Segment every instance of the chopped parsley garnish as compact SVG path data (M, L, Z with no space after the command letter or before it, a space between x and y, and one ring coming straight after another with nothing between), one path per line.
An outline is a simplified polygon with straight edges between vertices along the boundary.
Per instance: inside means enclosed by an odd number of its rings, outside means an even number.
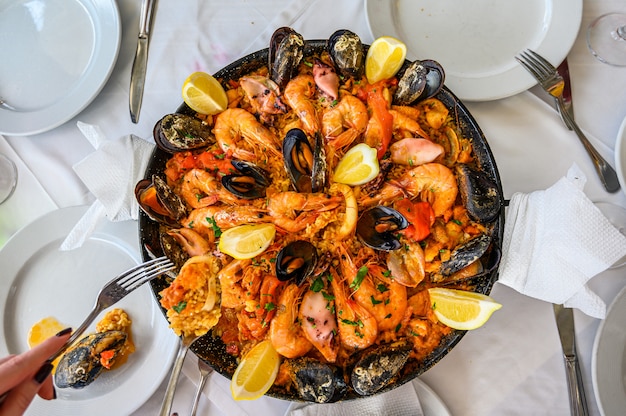
M221 236L222 232L221 228L217 226L217 224L214 218L215 217L206 217L206 220L207 222L211 227L215 237L218 238Z
M186 307L187 306L187 302L186 301L182 301L175 305L171 308L178 313L181 313Z
M381 303L384 301L377 300L375 299L373 295L372 294L371 299L372 305L376 305Z
M269 302L265 304L264 309L267 311L271 311L275 309L275 304L273 302Z
M381 293L383 293L389 290L389 288L385 285L381 283L377 285L377 290Z
M324 283L321 277L317 277L313 282L311 285L310 289L314 292L316 292L316 293L320 291L324 288Z
M355 278L349 286L351 289L358 290L363 280L367 274L368 272L368 267L366 266L362 266L358 271Z

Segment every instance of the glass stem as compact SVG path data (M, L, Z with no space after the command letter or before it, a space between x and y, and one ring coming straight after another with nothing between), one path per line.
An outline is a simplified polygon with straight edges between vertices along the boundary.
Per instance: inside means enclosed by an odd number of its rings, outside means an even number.
M626 41L626 25L618 27L616 32L620 39Z

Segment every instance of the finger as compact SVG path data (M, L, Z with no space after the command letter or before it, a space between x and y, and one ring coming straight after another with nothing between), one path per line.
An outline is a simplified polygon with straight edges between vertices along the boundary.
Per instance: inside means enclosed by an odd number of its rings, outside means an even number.
M39 388L38 395L43 399L48 400L52 400L56 398L56 393L53 382L53 378L51 375L46 378L42 384L40 390Z
M15 354L10 354L10 355L0 358L0 365L14 357L15 357Z
M19 383L35 373L49 357L57 351L67 340L70 336L71 330L63 330L55 336L49 338L30 350L18 355L14 356L0 364L0 393L5 392L11 389Z
M50 362L46 361L36 372L34 376L26 379L11 390L2 404L1 410L3 415L22 415L26 410L41 387L43 382L48 378L54 366Z

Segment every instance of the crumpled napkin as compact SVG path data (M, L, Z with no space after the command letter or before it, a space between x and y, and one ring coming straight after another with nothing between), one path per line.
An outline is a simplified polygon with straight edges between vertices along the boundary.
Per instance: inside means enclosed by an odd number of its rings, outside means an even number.
M365 397L349 401L326 404L309 404L294 408L289 412L289 416L377 416L381 415L394 416L423 416L423 411L413 384L409 382L391 391L369 397Z
M603 300L589 289L586 284L589 279L606 269L626 254L626 237L618 231L583 192L587 177L575 163L566 175L548 189L532 192L528 194L514 193L507 209L503 242L503 257L501 261L499 282L508 286L525 295L545 301L579 309L590 316L601 319L606 316L606 305Z
M108 140L98 126L86 124L79 121L77 125L79 129L96 150L79 162L74 165L73 169L97 199L70 232L61 245L60 250L70 250L81 247L98 226L105 218L113 222L129 220L136 220L138 216L138 205L134 195L134 189L137 182L142 179L154 145L134 135L125 136L115 140Z

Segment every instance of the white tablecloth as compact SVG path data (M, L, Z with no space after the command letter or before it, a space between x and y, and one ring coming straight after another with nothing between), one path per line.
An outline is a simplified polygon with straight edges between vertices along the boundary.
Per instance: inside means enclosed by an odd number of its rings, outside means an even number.
M122 45L114 71L99 96L77 117L54 130L34 136L0 138L0 148L17 162L20 172L18 188L10 201L0 206L0 246L18 229L44 213L60 207L89 204L93 198L71 168L93 150L76 127L76 121L99 125L108 137L115 138L131 133L149 138L154 124L160 117L176 108L181 101L180 86L189 73L198 70L213 72L243 55L266 46L274 28L290 25L308 39L326 38L337 28L348 28L359 34L365 44L373 40L366 22L363 0L301 0L200 0L192 1L160 0L152 39L145 91L139 124L132 124L128 112L129 77L136 43L140 1L118 0L122 22ZM525 297L497 283L491 295L504 305L485 326L467 334L453 351L421 377L443 400L454 415L568 415L569 409L564 367L551 305ZM625 193L608 194L603 190L590 162L574 135L563 127L556 113L529 91L495 102L466 103L486 135L497 161L506 197L517 191L527 192L548 187L564 174L574 161L588 174L586 193L594 201L608 201L626 206ZM603 13L616 10L626 11L621 0L585 0L582 26L569 57L576 117L583 129L589 132L601 153L613 164L613 150L619 126L626 114L626 68L616 68L601 64L587 51L584 30L591 20ZM283 415L290 403L269 398L237 403L231 400L227 380L213 373L205 389L199 415ZM591 383L591 356L593 341L600 322L576 312L579 353L591 415L599 414ZM188 413L197 379L194 357L190 354L185 365L173 409L181 415ZM590 286L609 304L620 288L626 285L621 270L610 270L592 279ZM165 379L163 385L134 415L152 415L158 413L165 384Z

